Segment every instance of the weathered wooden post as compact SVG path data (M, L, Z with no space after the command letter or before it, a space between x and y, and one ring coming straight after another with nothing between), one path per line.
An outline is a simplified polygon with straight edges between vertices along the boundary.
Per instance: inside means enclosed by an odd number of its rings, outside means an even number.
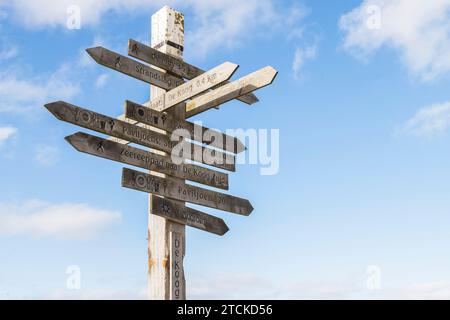
M233 172L236 170L236 155L245 150L244 144L237 138L185 120L187 118L206 111L234 99L250 104L258 101L253 91L271 84L278 71L268 66L231 82L228 81L239 65L226 61L215 68L205 71L182 60L184 40L184 16L166 5L152 16L151 31L151 47L130 39L128 45L128 55L139 60L133 59L102 47L87 48L87 52L98 64L149 84L151 99L145 106L126 100L125 113L116 119L63 101L50 102L44 106L59 120L107 135L106 139L82 132L78 132L65 138L77 151L148 170L149 174L127 168L122 169L121 186L149 194L148 234L148 276L147 291L149 299L174 300L186 299L186 289L183 262L185 254L185 225L222 236L229 230L225 222L217 217L186 206L185 202L247 216L252 212L253 208L249 200L214 190L186 183L186 180L223 190L229 190L228 174L204 166L214 167ZM170 134L182 129L190 135L184 138L184 146L194 154L182 153L181 163L171 158L171 152L175 151L179 141L171 141ZM127 144L134 143L150 149L145 150Z
M149 193L148 237L148 299L182 300L186 298L186 291L183 262L185 251L185 225L176 223L159 216L152 214L152 197L157 197ZM182 58L184 42L184 15L165 5L164 7L151 16L151 46L160 51L180 59ZM176 106L169 111L172 115L179 119L185 120L185 108L182 104L181 106ZM150 85L150 92L151 100L166 92L163 89ZM155 173L156 175L164 176L163 174Z

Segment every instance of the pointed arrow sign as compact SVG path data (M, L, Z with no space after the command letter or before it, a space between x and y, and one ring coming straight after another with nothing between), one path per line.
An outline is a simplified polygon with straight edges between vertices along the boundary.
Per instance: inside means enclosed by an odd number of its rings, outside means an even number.
M238 65L230 62L226 62L206 72L183 84L165 93L150 101L150 107L155 110L162 111L201 93L229 79L237 69Z
M186 151L181 153L182 158L189 159L227 170L231 171L235 171L235 157L216 150L203 148L201 146L192 144L185 141L181 142L177 142L171 141L170 136L147 129L85 109L70 104L65 102L60 101L44 105L57 119L67 122L92 130L155 149L165 152L177 157L178 153L172 154L172 149L176 146L180 146L180 151Z
M137 41L130 39L128 43L129 48L127 53L131 56L155 66L162 68L173 74L190 80L206 72L181 60L152 48ZM257 97L250 93L237 98L240 100L248 104L252 104L258 101Z
M234 153L239 153L245 150L245 146L238 138L227 135L212 129L207 128L191 122L177 119L169 114L157 111L136 103L127 100L125 108L125 117L134 121L153 126L169 132L173 132L178 129L183 129L188 131L193 140L207 144L210 146L214 147Z
M151 213L160 216L178 223L187 225L195 228L222 236L226 233L229 229L225 222L221 219L186 206L182 202L154 196L151 199Z
M123 167L122 178L122 186L128 188L140 191L154 194L182 201L188 202L247 216L252 212L253 208L249 201L245 199L198 187L186 184L180 179L167 177L163 178L129 169Z
M184 82L183 80L152 68L127 57L114 52L102 47L95 47L93 48L86 49L87 53L98 63L102 65L125 74L150 84L157 86L165 90L170 90L180 85Z
M159 155L154 153L118 143L88 134L82 132L78 132L65 138L75 149L81 152L111 160L123 163L158 172L183 179L187 179L196 182L222 189L228 190L228 175L224 173L216 171L196 165L184 163L178 165L172 162L170 157Z
M186 118L190 117L226 102L263 87L271 84L277 75L277 71L273 68L269 66L263 68L244 77L195 98L186 104Z

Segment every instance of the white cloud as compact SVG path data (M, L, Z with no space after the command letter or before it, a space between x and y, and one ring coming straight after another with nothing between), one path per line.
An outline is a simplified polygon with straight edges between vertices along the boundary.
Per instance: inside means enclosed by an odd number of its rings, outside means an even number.
M44 146L38 146L36 150L35 160L41 165L46 166L48 167L53 165L58 161L59 155L59 150L57 147L46 145L42 145Z
M450 0L435 0L431 1L415 0L364 0L361 5L340 18L339 25L345 36L343 47L361 58L366 58L383 46L394 48L399 54L403 62L411 73L425 81L432 80L450 71Z
M41 110L43 105L54 99L65 99L75 96L79 91L79 85L70 80L71 74L70 69L68 65L62 65L56 72L47 76L38 76L18 77L17 74L31 75L28 71L18 72L21 68L17 66L12 70L8 70L0 74L0 112L5 112L21 114L28 114L37 110Z
M109 77L107 73L106 75L105 73L98 76L98 78L96 80L95 85L97 88L101 88L105 86Z
M17 133L17 128L11 127L7 126L9 127L0 127L0 145L1 147L3 143Z
M289 13L285 19L285 23L287 27L287 39L290 40L300 39L304 37L305 33L305 27L299 24L305 17L311 13L311 10L305 6L301 4L296 3L293 7L289 9Z
M194 29L188 27L186 35L186 46L192 49L194 55L204 56L209 52L221 47L232 48L249 38L259 35L263 32L272 32L273 28L280 24L281 18L274 8L272 1L268 0L224 0L220 1L190 1L196 15L195 20L197 27Z
M306 62L315 58L317 49L317 45L313 45L305 48L297 48L295 52L293 61L292 66L293 73L295 78L297 79L301 77L301 72Z
M111 0L61 0L57 1L51 0L13 0L5 5L17 22L30 28L57 27L66 28L69 15L66 9L73 5L79 6L81 13L81 28L94 26L100 22L102 16L108 12L113 12L117 14L128 14L132 13L139 14L146 12L150 15L164 5L169 5L183 12L187 9L193 11L193 19L189 22L190 26L186 31L186 46L192 48L192 55L202 56L220 47L232 47L255 35L270 32L278 25L290 22L285 20L300 18L304 15L301 6L294 7L290 16L284 13L277 12L273 0L218 0L214 1L206 0L173 0L169 1L159 0L152 1L144 0L131 0L127 1Z
M31 200L20 204L0 203L0 235L5 236L15 235L48 236L63 238L83 238L92 236L105 227L121 220L121 213L101 209L93 208L86 204L78 203L66 203L54 204L36 200Z
M408 120L398 129L398 133L416 136L419 137L425 137L429 138L446 133L450 127L450 101L445 103L437 104L420 109L412 118Z

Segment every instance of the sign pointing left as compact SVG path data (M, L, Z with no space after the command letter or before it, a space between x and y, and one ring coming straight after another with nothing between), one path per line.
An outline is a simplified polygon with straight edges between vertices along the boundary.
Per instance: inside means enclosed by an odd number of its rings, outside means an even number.
M57 119L83 127L92 130L145 146L150 148L166 152L172 155L217 167L223 169L231 171L235 171L235 156L212 149L208 149L183 140L184 150L190 149L190 152L184 152L172 154L172 150L178 143L174 141L167 135L131 124L124 121L119 120L61 101L46 104L45 106Z
M159 87L165 90L170 90L180 85L184 82L182 79L176 77L162 72L127 57L114 52L102 47L86 48L87 53L98 63L102 65L125 74L140 80Z

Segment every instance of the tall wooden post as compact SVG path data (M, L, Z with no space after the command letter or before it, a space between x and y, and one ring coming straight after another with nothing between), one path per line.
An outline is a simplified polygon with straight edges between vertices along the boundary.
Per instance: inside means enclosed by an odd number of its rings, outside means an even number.
M148 219L148 299L173 300L182 300L186 299L186 290L183 263L185 252L185 226L180 224L169 221L156 215L149 214ZM182 58L184 39L184 15L169 7L165 6L153 15L151 19L151 46L160 51L180 59ZM185 109L183 105L181 109L175 105L170 112L175 116L181 119L185 120ZM166 91L151 85L150 92L151 98L157 97ZM155 195L149 195L149 211L151 212L151 200ZM165 176L162 174L151 172L160 176Z

